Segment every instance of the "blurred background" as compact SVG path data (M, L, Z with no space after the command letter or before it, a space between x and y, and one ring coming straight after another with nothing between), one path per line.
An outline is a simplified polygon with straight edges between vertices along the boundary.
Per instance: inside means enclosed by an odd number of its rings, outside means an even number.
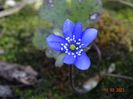
M2 72L4 70L0 68L0 77L1 75L0 86L5 85L9 87L11 92L11 97L1 94L4 89L0 88L0 97L7 97L7 99L72 99L92 99L96 98L101 99L133 99L133 59L133 0L0 0L0 66L3 66L2 63L3 62L7 63L8 65L13 64L20 64L24 67L30 66L32 68L38 73L38 80L37 84L33 84L32 86L28 86L21 82L22 83L13 80L11 81L7 78L3 77ZM98 61L96 52L94 48L90 49L87 53L91 58L93 66L87 71L80 71L75 68L74 67L76 84L81 85L86 79L92 78L92 80L88 80L87 84L91 87L86 94L81 95L77 94L72 90L71 85L69 79L69 71L68 66L62 63L62 59L60 54L49 49L46 43L46 38L49 34L53 33L59 35L63 34L61 28L64 21L68 18L75 22L79 21L83 23L84 28L94 27L94 28L98 29L99 33L98 37L95 42L99 48L101 52L102 56L102 60L99 65L97 65ZM103 77L96 78L99 73L105 73ZM113 77L107 74L107 72L110 72L118 76ZM123 77L119 76L120 75L127 75Z

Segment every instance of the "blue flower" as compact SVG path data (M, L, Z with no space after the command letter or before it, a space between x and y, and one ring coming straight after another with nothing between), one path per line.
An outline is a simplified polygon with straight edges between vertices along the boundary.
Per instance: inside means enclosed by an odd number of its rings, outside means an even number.
M86 70L90 67L91 63L90 59L86 54L84 51L84 47L85 48L89 45L96 39L98 31L96 29L92 28L86 29L83 33L82 30L82 24L79 22L75 24L70 20L68 18L64 23L63 27L64 37L59 36L52 34L51 35L47 37L47 42L49 47L57 51L64 53L66 53L66 56L65 54L63 61L64 59L64 63L69 64L74 64L78 69L82 70Z

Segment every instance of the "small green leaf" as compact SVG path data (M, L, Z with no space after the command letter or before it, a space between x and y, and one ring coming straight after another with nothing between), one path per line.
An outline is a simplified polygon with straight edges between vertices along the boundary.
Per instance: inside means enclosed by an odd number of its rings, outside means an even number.
M55 51L49 48L48 47L45 51L46 56L50 58L55 58L56 60L56 56L57 58L60 53L60 52Z
M42 30L39 31L35 33L34 34L33 40L33 44L36 48L40 49L44 49L48 47L47 46L46 38L49 34L49 32L45 30L40 31Z
M64 63L63 61L65 54L66 53L61 53L56 59L55 66L58 67L62 67Z

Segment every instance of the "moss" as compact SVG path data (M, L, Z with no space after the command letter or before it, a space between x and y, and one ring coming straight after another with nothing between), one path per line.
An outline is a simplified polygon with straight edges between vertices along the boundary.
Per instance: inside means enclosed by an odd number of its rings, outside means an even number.
M45 22L41 20L38 16L37 12L34 11L31 7L27 7L21 11L20 12L8 17L2 18L0 20L0 34L1 32L0 38L1 40L0 45L5 51L5 52L4 56L1 56L0 59L3 60L14 61L16 60L15 55L19 53L28 51L28 47L30 51L31 47L32 49L32 37L33 33L35 33L38 28L43 28L44 26L48 28L51 26Z
M105 12L102 16L100 20L96 26L94 27L98 28L99 32L99 34L97 42L99 46L104 47L102 46L106 47L105 46L108 48L116 50L121 50L122 48L123 52L125 50L130 50L128 49L132 46L131 44L131 40L129 36L129 32L127 28L125 27L124 23L119 20L116 18L111 17L111 15L109 13Z

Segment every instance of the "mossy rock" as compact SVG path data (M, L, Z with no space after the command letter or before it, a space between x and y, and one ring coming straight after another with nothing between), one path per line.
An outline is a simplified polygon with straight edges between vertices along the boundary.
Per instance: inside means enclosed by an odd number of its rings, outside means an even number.
M131 46L131 40L129 36L129 32L127 28L126 29L124 25L121 21L114 18L108 13L106 12L104 12L99 21L98 24L95 25L96 29L97 27L99 31L98 40L96 41L100 47L104 49L105 48L110 48L111 51L111 49L118 50L129 50Z

